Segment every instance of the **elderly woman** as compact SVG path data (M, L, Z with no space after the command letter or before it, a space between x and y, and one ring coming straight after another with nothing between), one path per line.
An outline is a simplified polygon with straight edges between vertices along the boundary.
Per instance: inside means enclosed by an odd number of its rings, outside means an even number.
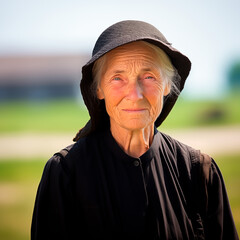
M91 60L82 69L81 92L90 115L90 120L78 133L75 138L76 142L53 156L46 164L37 194L33 216L31 234L32 239L154 239L170 240L205 239L217 240L222 239L238 239L227 195L221 174L215 162L208 156L158 131L157 127L164 121L177 99L191 68L191 64L188 58L174 48L158 30L150 24L139 21L122 21L111 26L102 33L96 43Z

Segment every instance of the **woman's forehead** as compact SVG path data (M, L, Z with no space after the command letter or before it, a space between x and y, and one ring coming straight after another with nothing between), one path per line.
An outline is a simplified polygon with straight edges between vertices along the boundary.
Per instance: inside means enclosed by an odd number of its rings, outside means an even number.
M152 65L158 65L157 56L156 52L152 49L146 45L145 45L141 42L135 42L133 43L127 44L123 46L117 48L113 50L106 54L107 66L107 68L112 67L116 65L120 68L125 67L136 64L141 65L145 65L143 66L149 67Z

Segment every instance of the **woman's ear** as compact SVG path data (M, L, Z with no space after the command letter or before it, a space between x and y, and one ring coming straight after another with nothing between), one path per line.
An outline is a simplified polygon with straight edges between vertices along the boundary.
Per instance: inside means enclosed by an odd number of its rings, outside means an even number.
M104 99L104 95L102 90L99 86L97 89L97 96L99 100L100 100Z
M164 96L166 96L170 93L171 89L171 87L169 83L168 82L165 86L164 91Z

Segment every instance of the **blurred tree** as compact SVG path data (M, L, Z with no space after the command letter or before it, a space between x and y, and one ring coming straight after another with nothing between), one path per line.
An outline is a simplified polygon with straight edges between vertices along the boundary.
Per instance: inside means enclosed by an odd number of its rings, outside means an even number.
M228 86L229 86L231 92L240 91L240 59L237 61L236 61L230 66L227 77L228 82Z

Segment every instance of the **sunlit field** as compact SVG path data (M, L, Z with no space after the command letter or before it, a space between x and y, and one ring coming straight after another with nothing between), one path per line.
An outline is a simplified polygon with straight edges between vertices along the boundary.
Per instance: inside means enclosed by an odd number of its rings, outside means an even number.
M22 158L2 158L0 150L0 239L7 240L25 240L30 239L30 227L33 207L37 189L45 163L48 159L37 156L31 160ZM57 133L76 133L79 128L83 127L89 117L85 107L76 101L70 100L60 100L62 101L42 102L24 102L0 103L0 138L8 134L21 134L26 132L30 132L35 134L42 133L54 134ZM222 100L216 101L188 101L185 99L180 99L166 121L161 128L165 130L170 129L183 129L210 126L225 126L240 125L240 110L239 108L240 98L235 96ZM214 158L221 170L224 178L238 232L240 233L240 147L238 152L231 154L219 155L215 154ZM14 151L14 146L9 146L9 151Z

